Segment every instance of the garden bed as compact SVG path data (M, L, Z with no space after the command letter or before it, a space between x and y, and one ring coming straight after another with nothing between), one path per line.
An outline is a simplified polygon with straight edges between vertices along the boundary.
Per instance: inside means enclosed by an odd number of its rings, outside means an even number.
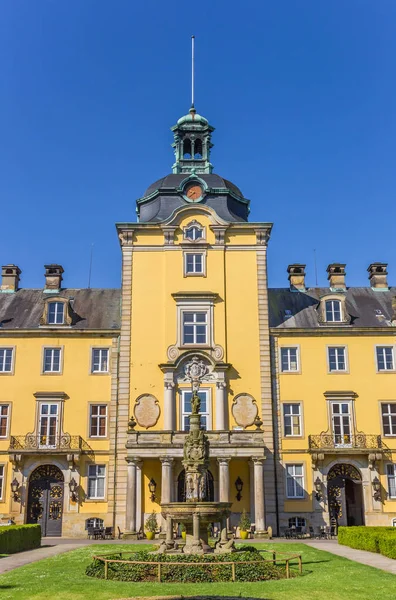
M300 574L302 570L301 555L296 555L262 551L250 546L240 548L239 552L228 554L184 555L180 554L167 555L163 554L151 554L147 551L128 553L123 552L97 556L93 556L93 561L87 568L85 573L89 576L104 579L139 582L144 581L175 582L191 583L200 582L227 582L231 581L248 582L274 580L288 578L292 575L290 567L291 560L298 564Z

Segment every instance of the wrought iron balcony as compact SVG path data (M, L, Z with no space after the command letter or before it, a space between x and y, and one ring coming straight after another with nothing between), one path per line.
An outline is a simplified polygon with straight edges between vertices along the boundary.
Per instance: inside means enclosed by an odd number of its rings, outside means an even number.
M385 449L385 448L380 435L359 433L351 434L342 434L322 433L318 435L309 435L309 449L315 451L340 451L350 449L356 451L377 451Z
M87 443L81 436L65 433L61 435L40 435L29 433L25 435L15 436L11 436L10 441L9 452L62 452L86 452L91 450L90 446Z

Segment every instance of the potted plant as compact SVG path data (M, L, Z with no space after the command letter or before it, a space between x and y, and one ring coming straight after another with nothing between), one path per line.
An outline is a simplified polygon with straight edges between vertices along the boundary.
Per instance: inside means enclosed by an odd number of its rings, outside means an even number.
M183 540L186 540L186 527L184 523L181 523L180 526L181 535Z
M157 522L156 511L155 513L154 509L150 516L146 519L145 523L146 535L147 539L152 540L154 539L155 535L155 533L158 527Z
M251 525L251 521L249 517L246 512L246 509L243 509L239 522L240 534L241 539L247 539L248 537L248 533L250 529Z

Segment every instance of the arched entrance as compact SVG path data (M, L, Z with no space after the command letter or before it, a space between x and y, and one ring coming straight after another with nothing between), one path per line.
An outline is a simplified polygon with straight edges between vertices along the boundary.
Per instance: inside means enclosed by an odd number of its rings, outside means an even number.
M178 477L177 488L177 502L186 502L185 477L185 470L183 469L180 473ZM208 469L205 485L205 500L210 502L214 502L214 479L212 474Z
M327 477L328 485L328 499L330 518L336 521L338 525L344 525L353 526L364 525L364 508L362 484L362 478L360 472L353 465L347 464L336 464L330 469Z
M32 524L39 523L41 526L43 536L61 536L62 532L63 501L64 499L64 478L60 469L54 465L41 465L34 470L29 479L27 517L27 523Z

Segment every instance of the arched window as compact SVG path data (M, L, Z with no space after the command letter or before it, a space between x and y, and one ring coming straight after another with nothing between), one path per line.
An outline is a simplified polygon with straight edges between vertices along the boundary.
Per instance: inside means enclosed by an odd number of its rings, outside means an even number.
M194 159L201 159L202 157L202 140L198 138L198 139L195 140L194 147Z
M203 229L198 226L194 225L185 229L184 236L185 238L193 241L197 240L202 239L203 235Z
M192 158L191 154L192 156L191 140L189 140L188 138L184 140L183 145L183 158L186 159L190 159Z
M99 518L90 518L85 520L85 530L92 527L95 528L103 528L104 524L104 520Z

